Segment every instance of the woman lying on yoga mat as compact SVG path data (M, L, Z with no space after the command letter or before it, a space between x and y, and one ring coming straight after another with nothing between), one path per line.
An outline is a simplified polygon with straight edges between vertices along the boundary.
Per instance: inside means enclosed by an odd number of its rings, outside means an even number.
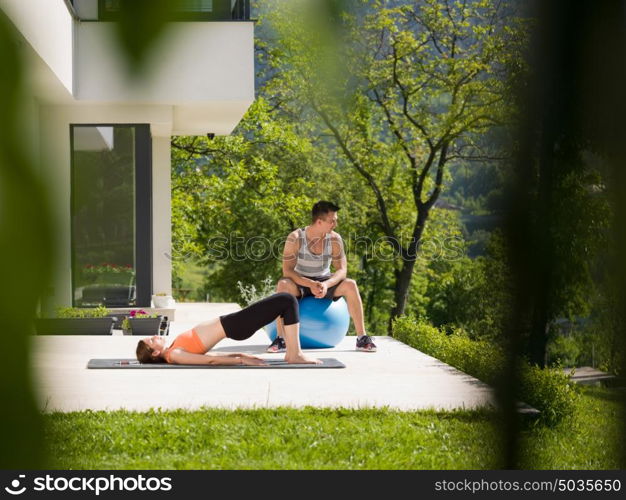
M245 340L265 325L270 323L279 316L283 318L285 329L286 352L285 361L292 363L321 364L319 360L305 357L301 350L299 340L299 306L294 296L288 293L278 293L259 301L239 311L199 324L192 329L178 335L170 346L166 347L166 337L154 336L139 341L136 352L137 358L141 363L158 363L163 362L178 364L246 365L258 366L267 364L261 358L241 353L230 353L222 355L212 354L205 354L221 340L227 337L236 340Z

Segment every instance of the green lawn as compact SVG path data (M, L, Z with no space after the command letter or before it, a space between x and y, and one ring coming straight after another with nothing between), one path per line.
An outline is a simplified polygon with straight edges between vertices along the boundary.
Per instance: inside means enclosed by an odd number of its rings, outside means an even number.
M619 444L622 440L621 429L623 418L620 405L618 389L583 388L576 416L571 422L564 423L557 429L537 428L525 434L524 448L526 452L525 468L550 469L619 469Z
M427 412L402 412L382 410L334 410L312 409L299 410L283 409L226 411L228 410L125 412L100 412L54 413L45 416L50 468L69 469L400 469L481 469L498 468L493 451L497 446L494 414L487 411ZM618 440L618 404L611 391L604 389L584 389L576 418L556 428L534 428L531 424L525 432L528 468L596 469L617 468L615 444Z

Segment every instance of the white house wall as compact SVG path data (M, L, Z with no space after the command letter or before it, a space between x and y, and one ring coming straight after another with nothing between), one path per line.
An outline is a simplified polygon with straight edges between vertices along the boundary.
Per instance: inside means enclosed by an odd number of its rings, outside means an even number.
M152 145L153 157L152 171L153 175L153 246L152 250L153 272L153 293L165 292L171 295L172 291L172 266L171 261L167 256L172 256L171 241L171 155L170 136L164 137L155 136L153 131Z
M243 116L253 101L251 100L245 100L243 101L217 101L207 104L203 103L199 103L195 105L178 105L173 107L174 117L172 135L204 135L208 133L213 133L216 135L230 135Z
M73 92L74 21L63 1L55 0L0 0L0 7L7 15L32 47L69 92Z
M126 70L126 60L120 55L114 31L114 24L107 22L85 22L77 24L76 35L76 86L75 98L82 101L116 102L123 101L180 104L216 101L252 101L254 97L254 71L253 22L181 22L168 23L166 31L151 48L147 61L147 73L135 81Z
M112 22L82 22L72 16L63 0L0 0L0 8L14 24L21 36L19 48L25 63L26 83L20 135L28 139L28 152L39 165L40 175L47 185L57 229L55 247L51 251L57 260L54 282L49 294L42 301L42 312L53 313L55 307L72 303L71 274L71 177L70 124L149 124L152 136L153 226L153 292L171 292L171 220L170 139L172 135L229 135L254 101L254 22L171 22L167 32L153 47L147 61L147 73L135 81L126 70L126 63L116 45ZM81 0L76 6L82 15L94 16L96 0Z

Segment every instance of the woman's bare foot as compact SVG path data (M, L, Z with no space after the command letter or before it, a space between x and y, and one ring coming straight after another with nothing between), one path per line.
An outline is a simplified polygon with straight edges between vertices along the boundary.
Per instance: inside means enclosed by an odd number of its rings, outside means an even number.
M294 356L285 356L285 361L290 364L322 364L322 361L314 358L309 358L300 353Z

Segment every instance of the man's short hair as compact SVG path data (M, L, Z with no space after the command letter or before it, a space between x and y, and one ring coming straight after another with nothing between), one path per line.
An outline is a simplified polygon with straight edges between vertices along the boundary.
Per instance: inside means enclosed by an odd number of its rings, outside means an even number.
M331 212L336 212L340 210L340 207L335 204L331 202L322 200L315 203L312 209L312 221L315 222L319 218L325 217L327 215Z

